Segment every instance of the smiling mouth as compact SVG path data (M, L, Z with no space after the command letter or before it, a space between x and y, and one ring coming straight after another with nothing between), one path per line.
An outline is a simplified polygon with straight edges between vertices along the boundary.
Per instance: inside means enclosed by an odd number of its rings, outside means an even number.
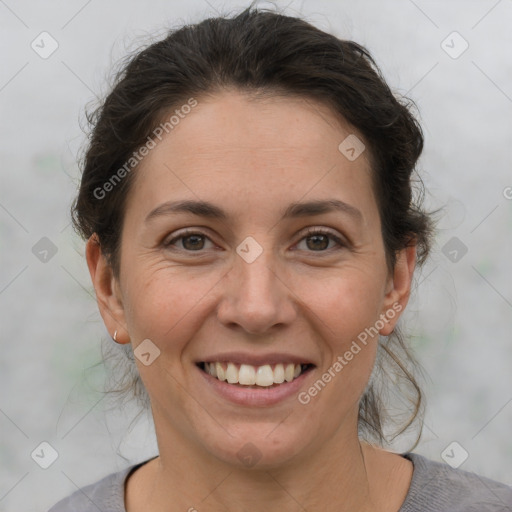
M201 370L222 382L245 388L267 388L276 387L291 382L312 369L315 365L309 364L280 363L269 366L269 364L258 366L228 362L200 362L196 364Z

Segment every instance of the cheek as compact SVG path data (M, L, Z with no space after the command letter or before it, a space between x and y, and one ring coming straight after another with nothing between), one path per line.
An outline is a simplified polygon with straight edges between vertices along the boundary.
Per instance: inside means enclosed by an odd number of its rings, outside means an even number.
M127 321L129 330L132 337L136 342L148 338L160 346L167 345L166 350L179 348L179 341L188 339L187 334L191 335L202 323L208 299L222 275L217 273L207 272L197 272L193 273L182 267L169 267L168 262L154 267L147 266L141 274L132 273L127 282ZM170 347L169 340L174 341Z
M378 318L383 298L381 284L377 275L369 273L364 268L346 267L335 277L332 272L329 277L323 280L309 280L300 286L305 303L314 313L325 327L326 339L330 339L333 345L339 345L339 349L343 349L349 339L353 339L366 328L374 324Z
M310 319L316 318L315 324L318 331L319 339L323 340L323 350L322 371L328 390L325 397L338 407L344 402L347 408L356 401L365 388L374 364L379 336L376 327L382 301L382 297L380 284L376 285L379 276L352 267L335 278L331 277L322 281L309 282L307 287L303 285L301 289L309 291L303 300L311 310Z
M149 339L157 345L161 352L159 357L150 366L145 366L136 360L139 373L151 399L152 405L165 413L171 406L173 413L172 423L179 424L178 416L185 425L188 417L194 414L194 405L179 383L185 380L190 369L184 362L182 356L185 352L188 343L196 336L211 312L211 305L216 287L223 274L211 271L207 272L191 271L182 267L170 267L167 262L147 267L138 275L134 271L126 281L126 294L129 298L127 312L127 322L134 349L143 339Z

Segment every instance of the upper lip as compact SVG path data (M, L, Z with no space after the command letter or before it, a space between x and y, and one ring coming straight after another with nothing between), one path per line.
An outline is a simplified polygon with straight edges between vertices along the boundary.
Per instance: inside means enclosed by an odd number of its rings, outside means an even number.
M231 362L237 364L246 364L256 366L291 363L298 364L314 364L309 358L285 353L279 353L275 352L266 354L260 354L237 352L224 352L208 356L196 361L196 363L205 362Z

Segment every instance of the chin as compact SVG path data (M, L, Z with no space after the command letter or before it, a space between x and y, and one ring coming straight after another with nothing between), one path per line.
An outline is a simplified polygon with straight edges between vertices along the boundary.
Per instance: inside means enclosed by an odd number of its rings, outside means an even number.
M216 439L214 443L210 441L209 446L205 446L214 457L231 466L235 466L240 469L255 470L269 470L285 466L295 461L297 454L306 450L308 445L306 432L301 432L297 428L290 432L290 427L282 422L281 424L274 422L272 424L259 422L258 424L244 425L229 428L230 435L223 431L222 438Z

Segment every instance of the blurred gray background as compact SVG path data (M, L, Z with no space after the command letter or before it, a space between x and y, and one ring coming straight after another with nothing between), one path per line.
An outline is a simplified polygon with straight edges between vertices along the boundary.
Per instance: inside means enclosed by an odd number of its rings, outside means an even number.
M134 421L137 410L129 405L117 407L100 393L105 372L101 364L101 343L107 336L97 309L83 253L84 244L71 229L68 211L76 190L79 173L76 160L85 138L80 126L85 104L106 93L111 66L128 51L163 35L167 28L247 7L248 2L204 0L139 2L132 0L0 1L1 66L0 71L0 319L0 511L42 511L80 487L157 453L151 421L145 415ZM512 271L512 136L512 0L388 1L304 0L276 3L289 14L303 16L318 27L365 45L373 54L393 90L411 97L418 105L427 143L419 166L428 191L427 206L445 208L432 258L417 278L418 285L405 318L415 351L429 378L425 383L428 406L424 435L416 451L440 462L449 458L462 468L512 485ZM408 437L395 450L407 449Z

